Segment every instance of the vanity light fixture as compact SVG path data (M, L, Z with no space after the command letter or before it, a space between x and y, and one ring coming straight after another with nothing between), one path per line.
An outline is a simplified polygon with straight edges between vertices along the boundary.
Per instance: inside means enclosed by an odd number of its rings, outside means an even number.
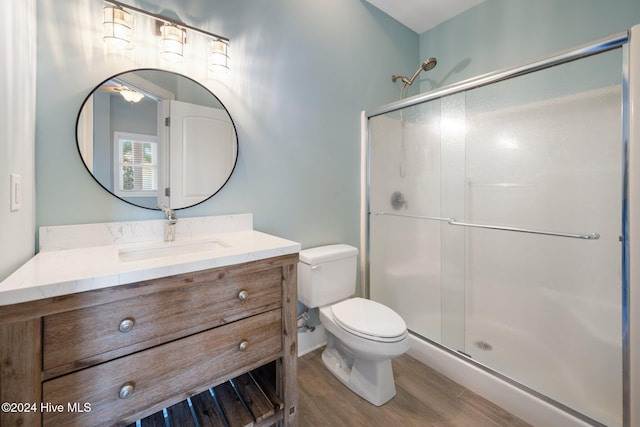
M208 67L210 71L229 71L229 39L165 17L128 5L116 0L103 0L108 6L103 7L105 34L104 39L106 43L112 39L120 40L120 32L128 34L127 42L119 43L123 47L130 47L133 31L133 17L131 11L153 19L157 21L161 39L161 55L166 58L181 63L184 59L184 46L187 40L187 32L200 34L208 39L206 43ZM112 30L108 38L107 33L107 17L117 16L118 21L111 19L113 29L117 26L117 30Z
M130 48L132 44L133 29L134 25L133 16L119 6L103 6L103 29L104 33L103 40L110 45L121 48Z
M184 59L184 46L186 42L186 31L176 25L165 23L160 27L161 41L162 39L161 56L173 62L182 62Z
M229 61L228 50L229 44L228 40L218 39L208 41L208 66L210 71L217 72L229 72Z

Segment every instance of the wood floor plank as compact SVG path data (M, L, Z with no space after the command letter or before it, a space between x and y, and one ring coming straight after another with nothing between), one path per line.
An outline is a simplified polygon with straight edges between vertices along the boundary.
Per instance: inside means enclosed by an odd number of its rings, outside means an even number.
M404 425L398 422L396 414L388 411L383 418L376 416L375 406L366 401L348 389L324 367L321 357L321 353L317 352L299 359L299 369L298 374L300 393L301 397L306 394L310 396L314 406L315 412L321 414L322 419L311 419L306 425L312 426L322 422L327 422L332 426L359 426L384 427L392 425ZM299 416L302 417L305 411L302 406Z
M495 405L478 395L466 389L465 392L458 398L466 405L475 409L476 413L480 414L493 422L497 425L501 426L518 427L526 427L530 425L508 412Z
M333 427L327 419L325 418L321 408L315 403L315 398L308 392L300 392L298 399L298 407L302 410L299 410L298 419L300 427L306 426L323 427Z
M376 407L367 402L349 390L325 368L318 352L310 358L306 358L304 362L299 360L299 372L300 392L301 396L310 395L315 413L320 415L321 419L331 426L369 426L406 425L399 418L396 410L390 410L388 405L383 417L378 416ZM308 420L305 425L316 425L320 420ZM305 413L304 407L301 407L300 415L301 419ZM397 401L394 406L399 406Z
M436 371L410 357L394 360L394 371L396 378L396 386L419 400L425 396L429 396L429 406L443 418L454 425L470 425L476 427L495 427L491 417L487 417L480 409L483 402L490 403L477 395L477 407L460 400L460 396L466 392L465 388ZM491 404L495 408L502 412L501 409Z
M392 400L380 407L372 405L352 392L326 369L321 359L322 348L301 357L298 361L299 405L299 426L330 427L378 427L396 426L411 427L457 427L461 426L478 427L525 427L530 426L518 418L407 355L402 355L393 361L397 394Z

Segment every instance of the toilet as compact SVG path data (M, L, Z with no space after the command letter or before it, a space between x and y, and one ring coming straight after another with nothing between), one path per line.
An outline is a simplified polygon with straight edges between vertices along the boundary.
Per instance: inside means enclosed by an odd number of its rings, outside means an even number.
M322 359L326 368L344 384L358 395L376 406L381 406L395 396L396 392L391 362L393 358L405 353L409 347L408 331L404 320L390 308L374 301L353 296L356 286L357 248L343 244L337 244L302 250L299 255L298 272L298 299L309 308L319 307L320 321L326 330L327 344L322 354Z

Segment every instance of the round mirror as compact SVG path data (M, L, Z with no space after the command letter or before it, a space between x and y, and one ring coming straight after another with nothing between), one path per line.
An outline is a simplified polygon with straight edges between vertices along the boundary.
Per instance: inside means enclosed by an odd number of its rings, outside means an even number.
M232 118L220 100L201 84L180 74L156 69L139 69L115 75L98 85L85 100L78 115L76 130L78 149L86 168L100 185L118 198L137 206L150 209L165 207L175 210L193 206L211 197L224 186L236 165L238 149L237 134Z

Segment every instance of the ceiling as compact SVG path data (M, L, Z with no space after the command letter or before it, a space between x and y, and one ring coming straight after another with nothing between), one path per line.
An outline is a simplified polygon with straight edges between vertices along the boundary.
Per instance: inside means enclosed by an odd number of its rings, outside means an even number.
M421 34L443 22L483 2L485 0L365 0L417 33Z

